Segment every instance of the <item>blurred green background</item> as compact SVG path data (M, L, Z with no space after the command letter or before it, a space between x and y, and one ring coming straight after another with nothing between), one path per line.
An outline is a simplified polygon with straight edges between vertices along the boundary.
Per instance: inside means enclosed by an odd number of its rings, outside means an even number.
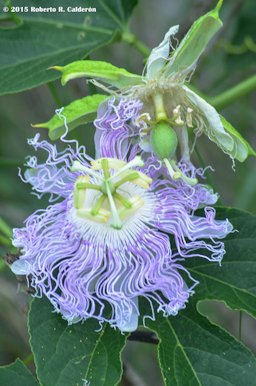
M73 81L63 88L58 80L53 83L59 100L59 105L53 96L49 86L45 85L22 93L0 97L0 216L12 227L20 227L26 217L36 209L47 205L47 197L39 201L35 196L30 194L30 187L22 182L18 177L18 167L22 168L26 156L34 154L27 144L27 138L34 137L35 131L30 124L47 121L54 113L55 109L87 94L88 89L85 81ZM256 31L255 27L256 13L255 0L225 0L221 15L224 22L224 26L201 59L192 80L192 84L208 96L216 96L255 73L256 65ZM156 46L171 25L180 24L180 37L186 32L193 20L213 7L216 1L198 0L140 0L131 19L131 31L150 47ZM233 171L231 160L206 138L202 137L198 140L198 150L206 165L212 165L216 172L210 174L215 190L219 192L221 199L220 204L240 208L256 213L256 187L255 160L249 159L243 164L236 163L236 172ZM22 284L17 284L17 280L6 267L0 274L0 364L10 363L18 356L23 359L30 355L26 323L28 297L22 290ZM125 375L122 385L145 385L149 386L162 385L156 361L155 346L130 342L124 354L125 362ZM232 123L255 148L256 144L256 93L252 93L239 99L220 112ZM91 59L105 60L134 72L142 73L143 59L141 54L134 48L122 43L115 43L92 53ZM223 304L214 302L201 305L201 311L233 333L238 336L240 314L227 309ZM242 340L256 352L256 341L255 336L256 322L246 315L242 315ZM79 128L72 136L76 136L82 143L86 144L88 151L93 155L93 126ZM1 245L1 257L7 253L8 247ZM46 131L40 130L41 136L47 138ZM198 158L195 154L194 161L199 166Z

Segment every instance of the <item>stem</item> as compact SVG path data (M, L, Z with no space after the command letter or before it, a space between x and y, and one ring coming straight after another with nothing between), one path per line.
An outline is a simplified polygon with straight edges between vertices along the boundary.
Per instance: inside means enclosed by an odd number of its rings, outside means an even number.
M151 50L131 32L127 31L122 34L122 41L127 43L137 49L145 58L149 56L151 52Z
M239 311L239 330L238 337L241 342L242 336L242 323L243 311Z
M63 104L57 93L56 88L53 82L49 82L48 84L47 82L48 87L53 98L56 103L58 108L60 108L64 105Z
M215 97L211 98L210 99L210 103L217 109L222 109L227 106L231 104L238 99L243 96L255 90L256 90L256 75L254 75L243 81L237 85L222 93Z
M159 342L159 341L154 333L150 332L138 331L134 331L136 332L133 332L129 335L128 340L132 341L136 341L153 344L157 345Z

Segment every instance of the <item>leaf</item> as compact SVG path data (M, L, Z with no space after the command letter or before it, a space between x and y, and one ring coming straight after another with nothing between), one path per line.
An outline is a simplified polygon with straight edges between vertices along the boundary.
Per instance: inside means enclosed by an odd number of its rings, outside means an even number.
M0 385L3 386L10 386L14 385L21 386L39 386L38 382L37 382L28 369L18 358L15 362L7 366L4 366L0 367Z
M1 53L0 66L0 94L15 93L35 87L58 78L58 73L46 70L53 65L63 65L85 57L93 51L119 38L123 30L127 29L127 21L138 0L132 0L128 2L124 0L96 0L92 1L86 0L79 0L73 5L67 0L62 0L61 5L66 12L58 12L59 0L52 0L50 5L38 4L38 0L27 0L25 6L29 7L29 12L18 13L19 24L14 25L18 15L11 13L5 16L0 16L0 49ZM96 12L84 12L80 11L68 12L66 7L96 8ZM56 8L57 12L30 12L31 7L39 7L48 8ZM1 29L1 20L16 17L12 25ZM24 7L24 0L15 0L15 7Z
M204 50L215 33L219 30L222 25L218 12L222 4L222 0L220 0L218 3L216 8L196 20L179 45L177 49L174 50L172 55L163 69L163 72L165 76L171 75L177 73L187 73L191 71L194 67L197 61Z
M217 208L217 219L228 219L237 231L229 235L225 240L225 245L226 253L220 266L216 263L212 263L198 258L186 260L185 267L188 268L192 276L200 282L196 287L194 297L198 300L212 299L223 301L231 308L235 310L244 310L256 318L256 216L250 214L236 209Z
M78 126L92 121L96 118L97 112L98 107L101 102L107 98L106 95L94 94L95 95L85 97L77 100L64 107L60 114L60 115L55 114L50 120L44 123L36 124L31 126L38 128L47 128L49 131L49 136L51 140L55 140L59 138L64 134L66 130L65 124L66 122L69 132Z
M83 60L85 61L77 61L69 64L65 67L55 66L53 68L62 72L62 84L65 85L69 80L82 77L87 77L99 79L107 83L119 88L129 87L137 84L141 82L141 76L135 74L129 73L126 69L116 67L109 63L100 61Z
M229 133L232 137L235 142L235 148L232 155L241 162L242 162L250 155L256 156L256 153L249 143L245 140L239 132L232 126L230 122L227 121L224 117L220 116L221 121L226 131L230 132Z
M237 340L222 329L212 324L204 317L197 313L195 307L190 303L185 310L181 311L178 316L166 318L160 314L156 314L156 322L147 319L146 325L151 329L156 332L160 340L158 348L158 355L165 386L243 386L252 385L255 379L256 367L256 360L253 354Z
M12 237L12 230L10 226L4 221L2 217L0 217L0 232L1 232L6 236L10 238Z
M116 386L120 380L122 371L122 366L120 358L120 354L125 345L126 337L121 334L119 330L114 330L108 323L104 323L101 331L99 331L100 325L96 319L89 319L83 323L78 323L70 326L57 314L53 312L53 307L46 298L33 300L29 316L29 326L30 340L36 363L38 379L45 386L83 386L90 382L90 386Z

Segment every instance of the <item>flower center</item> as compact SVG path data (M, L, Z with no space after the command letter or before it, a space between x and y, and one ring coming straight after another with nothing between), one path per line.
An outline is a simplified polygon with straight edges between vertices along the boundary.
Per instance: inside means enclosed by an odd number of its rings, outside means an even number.
M133 195L131 189L127 189L127 184L132 183L144 189L148 189L152 180L145 174L132 168L144 166L141 157L136 157L128 163L120 160L109 158L101 158L91 162L91 168L83 165L79 162L75 161L72 167L72 171L86 172L86 175L79 175L75 183L74 190L74 206L78 217L91 220L98 223L108 223L115 229L121 229L127 219L129 218L144 205L143 199L138 195Z

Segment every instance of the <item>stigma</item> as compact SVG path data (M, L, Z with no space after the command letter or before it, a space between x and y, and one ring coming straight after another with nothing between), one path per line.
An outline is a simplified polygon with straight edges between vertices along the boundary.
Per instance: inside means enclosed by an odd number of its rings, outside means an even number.
M139 156L128 162L111 158L100 158L91 162L91 167L86 166L77 161L75 161L71 169L72 171L86 173L78 176L74 185L74 192L73 203L77 217L97 223L105 224L117 230L121 229L124 225L144 204L143 198L139 195L134 193L134 186L140 187L142 191L149 189L152 179L145 174L135 168L141 167L145 164Z

